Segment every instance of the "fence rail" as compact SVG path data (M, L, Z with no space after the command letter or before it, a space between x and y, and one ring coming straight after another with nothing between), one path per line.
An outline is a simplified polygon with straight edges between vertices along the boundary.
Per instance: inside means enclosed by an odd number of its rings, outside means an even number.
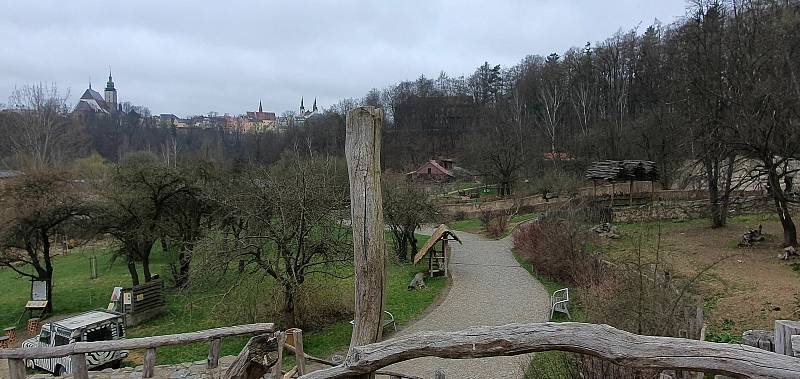
M87 342L79 342L63 346L7 349L0 349L0 359L9 359L10 379L25 379L25 359L43 359L70 356L73 361L73 375L75 379L83 379L88 378L85 355L89 353L139 349L146 349L143 371L143 378L152 377L156 354L156 348L168 346L186 344L198 342L211 341L211 352L209 356L209 365L216 365L218 358L220 340L225 337L272 333L276 330L273 323L259 323L211 329L202 331L178 334L107 341Z
M422 332L359 347L353 348L348 358L341 365L303 375L301 379L322 379L345 378L371 373L391 364L420 357L436 357L456 359L519 355L534 352L554 350L573 352L599 357L623 366L653 369L681 369L739 377L800 378L800 359L738 344L722 344L678 338L635 335L606 325L578 323L536 323L532 324L515 324L493 327L476 327L454 332Z

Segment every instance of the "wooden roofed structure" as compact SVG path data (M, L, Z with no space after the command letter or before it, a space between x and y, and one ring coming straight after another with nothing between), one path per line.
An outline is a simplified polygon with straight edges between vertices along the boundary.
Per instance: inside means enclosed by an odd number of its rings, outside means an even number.
M659 180L659 176L656 163L652 161L642 160L603 160L594 162L588 167L585 176L593 182L593 196L597 197L597 181L600 180L608 182L612 184L611 199L611 206L613 207L614 194L615 190L615 183L624 182L629 182L629 196L630 204L633 205L633 183L637 181L643 181L650 182L651 186L651 193L655 191L653 183Z
M458 237L444 224L440 224L434 231L430 238L416 254L413 258L413 263L415 264L422 260L427 254L429 257L429 276L442 275L448 275L449 271L450 249L448 242L450 240L454 240L462 243ZM437 249L436 246L438 241L441 241L441 249Z

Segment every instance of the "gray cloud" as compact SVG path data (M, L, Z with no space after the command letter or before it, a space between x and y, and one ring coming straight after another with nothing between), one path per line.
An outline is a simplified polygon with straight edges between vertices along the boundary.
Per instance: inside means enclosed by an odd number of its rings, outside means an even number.
M59 1L26 1L0 0L0 100L16 86L38 82L53 82L70 89L73 104L91 79L95 88L103 87L111 65L121 100L148 106L155 113L197 114L213 111L239 114L255 108L260 99L267 109L278 112L296 108L301 96L327 106L345 97L361 97L371 88L425 75L435 77L441 70L453 75L469 74L484 61L510 66L529 54L547 54L607 38L620 29L645 27L657 19L666 24L685 14L685 0L641 1L540 0L478 1L428 0L392 1L321 0L313 1L169 1L101 2L85 0Z

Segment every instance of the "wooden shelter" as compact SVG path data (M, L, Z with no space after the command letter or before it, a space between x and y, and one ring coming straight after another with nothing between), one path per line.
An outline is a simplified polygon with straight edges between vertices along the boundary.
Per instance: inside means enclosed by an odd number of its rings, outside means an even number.
M448 241L453 240L462 243L458 237L444 224L440 224L434 231L430 238L414 257L412 262L415 264L422 260L426 254L429 256L429 276L443 275L447 276L449 274L450 248ZM437 249L436 244L441 240L440 248Z
M654 191L654 182L658 181L659 177L656 163L652 161L640 160L624 160L620 161L606 160L591 163L587 170L585 176L593 182L593 194L596 198L597 193L596 189L598 180L602 180L611 183L612 187L611 196L611 206L613 206L615 188L614 187L616 183L625 182L629 182L629 194L630 204L633 204L633 183L636 181L648 181L651 185L651 192Z

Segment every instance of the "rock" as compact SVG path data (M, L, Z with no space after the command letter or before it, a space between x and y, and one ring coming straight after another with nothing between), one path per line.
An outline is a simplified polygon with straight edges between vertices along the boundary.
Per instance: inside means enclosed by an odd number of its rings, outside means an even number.
M781 259L786 260L793 257L798 256L798 254L796 250L793 246L789 246L785 248L782 257L781 255Z

